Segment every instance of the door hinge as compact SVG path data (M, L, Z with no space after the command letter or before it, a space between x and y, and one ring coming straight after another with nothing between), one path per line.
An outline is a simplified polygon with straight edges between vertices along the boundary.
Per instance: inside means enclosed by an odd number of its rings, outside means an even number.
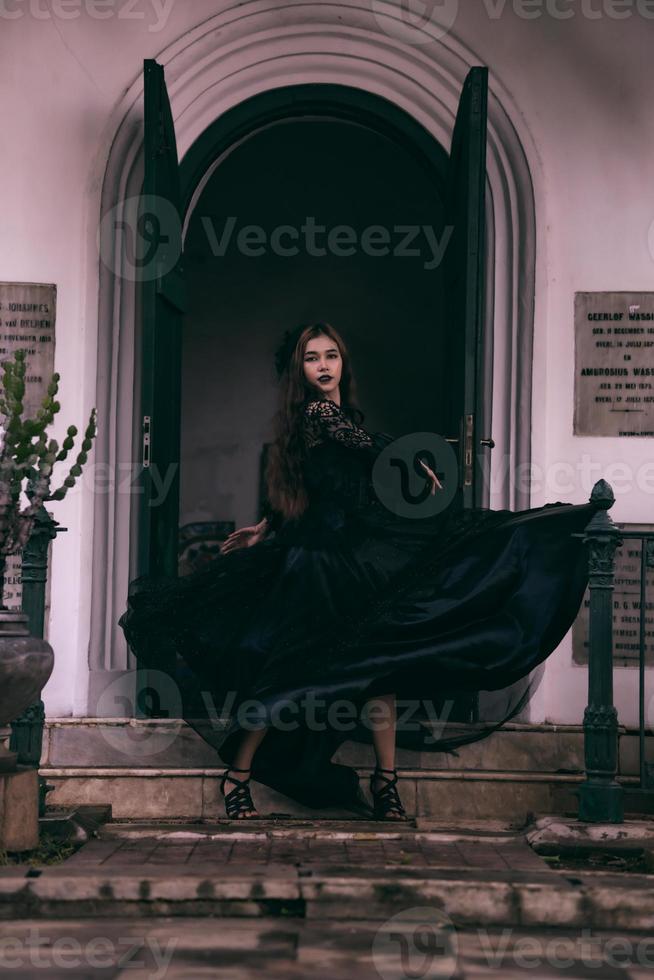
M151 416L143 416L142 427L142 464L144 468L150 467L151 428Z

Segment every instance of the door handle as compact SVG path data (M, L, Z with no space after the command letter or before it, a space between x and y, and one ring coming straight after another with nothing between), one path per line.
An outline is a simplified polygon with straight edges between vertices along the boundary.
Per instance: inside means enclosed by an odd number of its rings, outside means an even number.
M474 439L474 415L471 413L462 417L461 422L461 436L457 438L446 438L447 443L461 445L461 438L463 438L463 451L460 455L461 481L463 487L471 487L473 483L473 463L474 453L473 449ZM479 444L493 449L495 443L491 437L479 440Z
M142 418L142 464L144 468L150 467L151 437L151 416L147 415Z
M495 441L490 437L486 439L479 439L480 445L487 446L491 449L495 447ZM445 440L449 443L458 444L460 440L457 438L447 438L446 436Z

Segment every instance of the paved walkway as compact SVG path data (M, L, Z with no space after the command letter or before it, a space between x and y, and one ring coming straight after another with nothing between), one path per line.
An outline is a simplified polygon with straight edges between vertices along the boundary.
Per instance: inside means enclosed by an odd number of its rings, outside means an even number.
M495 980L530 976L539 980L643 980L654 976L654 876L558 870L531 849L528 840L550 841L576 837L627 845L654 841L654 824L586 828L545 821L527 833L490 821L462 827L433 823L394 825L363 821L295 820L219 821L213 824L110 823L62 865L29 870L24 867L0 868L0 976L5 977L146 977L169 980L212 977L218 980L409 980Z
M201 918L123 918L55 921L27 920L0 924L0 974L8 979L45 977L49 980L120 978L126 980L322 980L544 980L650 980L654 974L654 950L651 938L624 932L484 928L452 929L437 921L428 931L423 924L400 920L352 922L270 918L220 920Z
M380 831L378 823L357 822L355 826L344 822L317 829L315 824L289 828L287 822L257 821L257 826L244 827L241 820L238 825L198 827L191 825L174 828L159 826L157 838L154 826L124 825L106 828L105 839L91 841L65 862L66 869L94 869L110 872L128 869L191 871L219 871L235 867L261 870L288 866L327 867L334 872L359 867L466 868L490 871L531 871L553 873L545 860L533 851L525 840L508 835L498 841L480 839L475 833L456 840L444 840L442 834L410 828Z

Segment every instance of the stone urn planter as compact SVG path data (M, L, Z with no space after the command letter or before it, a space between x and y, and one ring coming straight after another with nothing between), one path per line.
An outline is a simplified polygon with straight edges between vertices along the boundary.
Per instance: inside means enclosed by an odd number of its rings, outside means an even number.
M23 552L45 501L63 499L80 474L96 432L96 410L92 409L80 450L62 485L50 493L50 481L54 463L65 459L72 448L77 430L75 426L69 426L61 448L56 440L47 438L47 429L60 407L55 398L58 389L59 375L53 374L40 408L34 418L23 417L23 400L25 391L26 351L20 350L2 363L3 376L0 388L0 848L23 850L35 847L38 840L38 802L37 759L33 766L17 766L17 754L9 749L10 725L27 708L36 702L53 669L54 655L51 646L43 639L29 634L27 613L8 609L3 602L6 557Z
M10 722L14 720L32 703L37 700L43 687L49 678L54 664L54 654L51 646L44 640L30 634L27 626L28 616L22 612L0 608L0 773L15 770L18 755L8 749L11 732Z

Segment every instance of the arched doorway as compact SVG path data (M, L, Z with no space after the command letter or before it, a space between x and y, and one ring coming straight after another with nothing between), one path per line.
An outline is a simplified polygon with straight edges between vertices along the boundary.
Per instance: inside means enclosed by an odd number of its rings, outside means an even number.
M268 363L285 327L311 318L346 322L350 348L368 346L367 371L358 377L396 434L401 406L409 407L402 431L435 431L455 445L459 466L455 491L463 506L478 506L488 497L482 450L493 448L493 440L482 436L492 349L483 332L487 68L472 67L464 83L449 154L406 113L379 97L338 85L289 86L250 98L216 121L191 148L181 169L177 157L177 142L163 68L152 60L145 60L145 175L137 225L141 258L134 263L142 273L139 412L143 433L143 493L139 499L136 575L175 575L179 573L180 529L218 528L234 518L246 490L256 486L251 469L262 443L247 437L261 424L267 388L262 363ZM357 243L365 244L344 283L338 260L355 256ZM239 214L244 215L235 250L226 258L226 234L232 235ZM158 670L175 670L175 653L158 652ZM303 247L282 245L280 230L295 243L301 230L309 236ZM260 517L261 499L233 527ZM145 670L140 685L163 709ZM405 248L423 236L432 254ZM423 259L415 271L397 261L410 257ZM390 261L373 271L368 259L382 257ZM269 414L277 398L269 383ZM189 282L189 260L197 267L194 281ZM329 227L326 246L315 239ZM224 219L219 238L212 221ZM242 257L263 258L255 268ZM293 257L290 269L276 260ZM224 299L234 285L231 307ZM391 245L391 230L401 237Z
M307 319L336 319L352 343L367 352L369 369L361 375L369 406L377 407L392 432L435 431L454 444L459 460L458 491L467 507L488 501L486 453L494 443L484 435L491 398L492 334L483 331L483 301L487 68L472 68L464 84L450 154L408 114L380 97L341 85L291 85L249 98L213 123L178 165L175 132L162 68L155 61L145 61L145 168L142 240L147 261L142 310L140 410L144 434L144 492L139 513L137 574L178 573L182 347L187 348L187 413L196 421L185 431L188 462L207 457L205 467L187 475L186 485L198 506L197 490L229 499L233 517L242 485L234 457L240 448L240 423L253 427L266 402L257 405L257 351L269 361L285 327ZM188 266L193 257L203 266L190 291L196 299L211 281L214 295L190 316ZM236 279L239 302L221 310L220 305ZM172 204L192 243L190 249L175 225ZM192 356L192 324L200 324L197 356ZM220 443L220 421L232 440ZM226 252L236 229L236 249ZM223 492L230 476L233 494Z
M451 367L446 360L448 320L444 291L444 253L449 241L447 221L448 153L421 126L387 101L344 85L312 85L276 90L254 98L214 124L189 151L180 168L185 230L184 261L188 298L182 341L181 476L180 523L220 520L217 503L239 524L254 520L257 460L265 435L260 425L273 411L275 390L270 368L273 345L288 325L306 319L330 319L343 329L360 364L359 383L363 404L376 420L375 427L398 433L428 428L446 435ZM482 351L490 361L490 346Z
M226 15L218 15L164 52L183 168L203 132L253 94L274 91L293 82L335 82L375 94L400 107L441 145L449 145L458 95L473 57L451 35L436 46L417 53L376 29L367 4L361 4L360 15L370 21L371 30L350 41L346 52L323 21L294 35L267 23L272 13L242 9L230 17L230 46L227 58L214 38ZM525 129L511 106L491 88L489 99L489 138L487 211L487 275L486 322L493 326L493 437L497 444L495 458L508 473L529 461L535 238L534 201L530 167L522 141ZM94 715L99 692L126 673L131 659L116 620L124 608L128 582L137 566L135 515L136 494L121 487L94 496L88 712ZM97 403L102 416L114 421L97 436L96 455L113 472L139 461L142 435L134 400L134 326L139 316L136 285L120 269L101 263L97 347L98 368ZM126 93L98 180L102 182L102 215L114 210L119 215L143 184L142 85L138 80ZM528 506L525 488L509 479L495 484L493 506ZM328 5L307 3L328 19L333 11ZM130 696L129 678L124 691Z

